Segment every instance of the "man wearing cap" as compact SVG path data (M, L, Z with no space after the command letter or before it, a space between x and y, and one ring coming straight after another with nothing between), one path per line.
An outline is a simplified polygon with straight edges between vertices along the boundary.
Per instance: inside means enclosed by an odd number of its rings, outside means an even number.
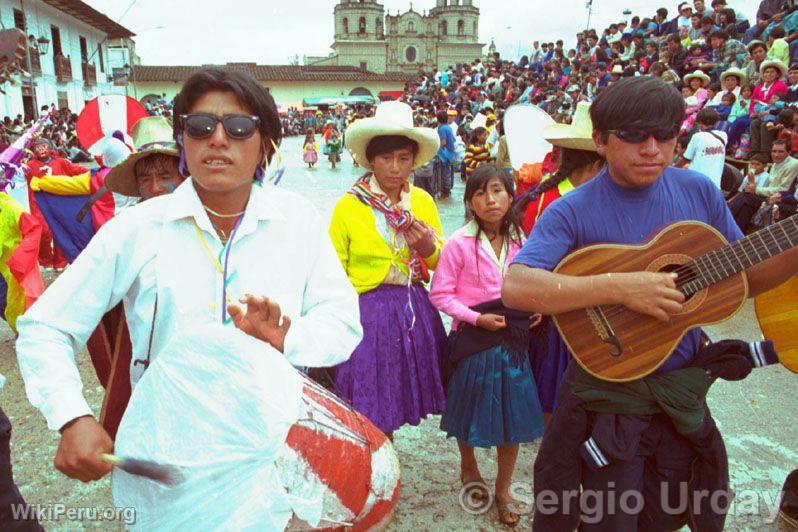
M677 32L682 28L689 29L691 26L692 8L688 2L684 2L679 5L678 12L679 10L679 16L677 20Z
M74 164L70 161L57 155L48 139L39 138L34 141L32 148L35 156L28 164L28 169L26 173L26 179L28 183L29 204L31 213L43 227L40 245L39 256L39 263L46 268L55 268L58 272L67 266L67 259L54 241L52 232L36 202L33 191L30 187L31 180L38 177L47 176L75 176L88 173L89 169Z

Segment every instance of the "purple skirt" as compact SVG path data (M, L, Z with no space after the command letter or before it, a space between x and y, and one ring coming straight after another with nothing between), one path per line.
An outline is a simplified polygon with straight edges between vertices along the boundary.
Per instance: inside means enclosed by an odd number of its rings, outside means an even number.
M430 303L426 289L420 283L410 286L382 285L371 291L361 294L359 299L361 320L364 332L363 339L347 361L332 369L332 377L338 394L350 403L354 409L365 415L383 432L391 433L405 424L417 425L426 415L442 413L446 404L441 375L441 360L445 353L446 335L439 313Z

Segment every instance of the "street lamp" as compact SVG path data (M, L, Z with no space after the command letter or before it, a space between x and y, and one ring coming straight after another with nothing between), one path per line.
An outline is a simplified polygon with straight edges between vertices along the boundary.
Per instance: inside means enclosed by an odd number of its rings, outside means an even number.
M632 11L628 8L627 8L621 13L623 14L625 23L628 25L629 18L632 13Z
M46 55L49 51L50 40L43 36L36 40L36 48L40 55Z

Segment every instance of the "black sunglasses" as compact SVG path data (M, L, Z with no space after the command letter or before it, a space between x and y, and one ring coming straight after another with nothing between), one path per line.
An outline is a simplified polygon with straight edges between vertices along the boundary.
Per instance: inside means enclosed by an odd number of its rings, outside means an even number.
M657 141L662 142L670 141L678 136L681 126L677 125L667 129L660 129L650 130L633 128L625 129L618 129L608 130L604 133L607 135L614 134L621 140L628 143L639 143L644 141L653 136Z
M203 139L211 136L216 127L217 123L221 122L228 137L238 140L244 140L252 137L257 130L261 119L257 116L251 115L239 115L235 114L220 116L210 114L198 113L196 114L184 114L180 115L185 133L190 137L196 139Z

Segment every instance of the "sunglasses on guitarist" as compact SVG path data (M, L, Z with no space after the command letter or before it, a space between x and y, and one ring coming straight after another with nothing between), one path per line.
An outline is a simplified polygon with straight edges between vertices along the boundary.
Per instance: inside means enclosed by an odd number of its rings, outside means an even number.
M233 114L221 116L210 114L199 113L195 114L183 114L179 116L182 121L185 134L189 137L195 139L204 139L210 137L213 133L216 127L217 123L221 122L227 136L232 139L239 140L246 140L253 136L258 129L260 119L258 116Z
M680 125L676 125L666 129L656 129L652 130L637 128L628 128L607 130L604 134L606 139L610 135L615 135L621 140L628 143L640 143L653 136L659 142L666 142L672 140L678 136L680 129Z

